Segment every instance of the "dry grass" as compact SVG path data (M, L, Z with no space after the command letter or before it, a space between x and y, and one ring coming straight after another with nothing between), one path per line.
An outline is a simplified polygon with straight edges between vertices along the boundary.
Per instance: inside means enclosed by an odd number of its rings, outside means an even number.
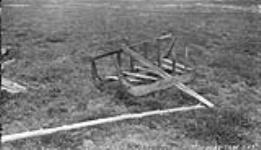
M224 144L232 145L260 143L260 124L261 120L260 101L260 80L261 74L260 53L260 14L236 12L216 9L211 11L203 8L192 9L182 8L164 8L150 9L153 4L143 1L138 2L110 1L105 5L97 7L105 1L94 1L88 2L97 6L91 8L83 0L77 4L73 1L58 1L58 5L53 5L51 1L31 0L24 1L9 0L4 3L26 2L33 5L25 8L15 8L7 7L3 12L2 35L2 45L9 44L18 48L17 63L10 65L4 75L16 80L25 82L39 87L39 90L32 90L26 94L12 95L1 93L1 123L3 124L4 134L7 134L46 127L53 127L61 125L125 113L167 108L185 104L195 103L194 99L174 89L140 98L135 98L127 94L120 88L109 93L100 93L91 82L88 58L102 52L107 48L116 49L122 41L108 42L112 39L125 37L131 43L150 38L165 32L171 32L180 37L180 44L195 43L207 47L207 49L191 49L191 55L198 67L196 80L189 85L217 105L216 110L198 111L179 113L167 116L158 116L135 120L103 125L91 128L9 143L4 145L4 149L12 148L17 149L86 149L90 147L98 149L115 149L120 146L127 147L126 149L138 148L145 149L150 145L154 147L161 147L170 149L176 147L189 147L197 142L203 145ZM110 65L106 59L100 67L107 71ZM41 4L52 4L43 8ZM119 8L112 8L112 6L122 6ZM157 5L162 4L158 0ZM178 51L182 51L181 46Z

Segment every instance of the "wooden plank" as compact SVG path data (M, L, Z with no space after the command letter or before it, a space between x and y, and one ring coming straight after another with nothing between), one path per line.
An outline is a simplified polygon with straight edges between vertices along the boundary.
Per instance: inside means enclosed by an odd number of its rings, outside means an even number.
M134 68L134 70L141 71L143 71L145 73L154 73L154 71L149 68L141 66L135 65Z
M129 89L128 92L135 96L143 96L156 91L167 89L173 87L176 83L174 78L166 78L168 79L163 79L151 84L136 86Z
M116 81L120 80L118 76L105 76L105 80L109 80ZM135 78L127 77L126 77L128 81L133 82L143 82L140 80Z
M127 71L123 71L123 74L131 77L142 79L149 80L153 80L154 81L158 80L158 78L151 76L138 73L129 72Z
M94 57L93 59L95 60L99 59L112 55L119 53L123 52L122 51L121 49L117 50L116 50L102 54Z
M167 64L162 64L161 68L162 67L164 69L171 71L173 70L173 67ZM175 72L178 73L186 73L184 71L178 68L175 68Z
M17 83L5 78L1 78L2 82L1 83L1 90L6 90L8 92L13 94L25 92L27 91L27 88Z
M184 70L192 71L193 69L191 67L187 67L184 65L180 63L176 62L176 67L177 67ZM165 58L164 58L161 60L165 63L172 65L173 64L172 60Z
M144 72L145 73L154 73L154 71L149 68L141 66L136 65L135 67L134 65L134 69L140 71ZM166 64L162 64L161 67L162 68L165 70L167 70L171 71L172 69L172 67L171 66ZM185 73L185 72L178 68L176 68L175 72L176 70L176 72L181 74L184 73Z
M174 77L163 79L160 80L151 84L142 85L136 86L131 87L128 91L130 93L135 96L143 96L157 91L167 89L172 87L176 85L176 81L178 80L183 83L190 81L192 79L192 75L191 74L187 74L185 75Z
M177 112L181 112L193 110L202 109L206 107L199 104L197 104L197 105L174 108L162 110L149 111L140 113L129 114L125 114L106 118L104 118L77 123L69 125L66 125L58 127L43 129L36 130L13 134L7 135L3 135L1 139L1 143L5 143L24 139L36 137L39 137L52 134L63 131L69 131L86 127L89 127L103 124L116 122L126 120L134 119L138 119L150 116L158 115L162 115Z
M153 70L157 75L158 73L161 77L165 78L169 78L172 77L171 75L165 72L165 71L158 67L154 65L149 61L142 56L132 50L125 45L123 45L123 51L127 54L131 55L133 57L139 62ZM203 97L197 93L193 90L186 86L182 83L179 83L181 82L174 78L173 79L173 83L174 81L176 82L175 86L179 89L188 94L192 96L209 107L214 107L214 104L213 104Z

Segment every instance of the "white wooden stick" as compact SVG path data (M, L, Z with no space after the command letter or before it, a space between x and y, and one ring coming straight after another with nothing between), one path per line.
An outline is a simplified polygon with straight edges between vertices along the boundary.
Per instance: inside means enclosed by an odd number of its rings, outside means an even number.
M184 111L194 110L203 108L207 108L205 106L198 104L197 105L184 107L175 108L163 110L158 110L145 112L132 114L125 114L117 116L105 118L94 120L84 122L68 125L66 125L59 127L44 129L37 130L26 132L7 135L2 136L1 143L4 143L18 140L35 137L38 137L55 133L62 131L67 131L81 128L85 127L94 126L96 125L108 123L120 121L124 120L141 118L149 116L157 115L161 115L169 113Z

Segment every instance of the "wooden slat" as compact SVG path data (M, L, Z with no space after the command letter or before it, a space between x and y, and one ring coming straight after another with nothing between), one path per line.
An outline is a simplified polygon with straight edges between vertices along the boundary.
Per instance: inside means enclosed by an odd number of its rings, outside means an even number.
M116 81L120 80L118 76L105 76L105 80L109 80ZM143 82L140 80L135 78L127 77L126 78L131 82Z
M181 69L190 71L193 70L191 67L187 67L184 65L180 63L176 62L176 67ZM167 63L171 65L172 65L173 62L169 59L164 58L162 59L163 63Z
M108 52L94 57L93 59L95 60L99 59L112 55L119 53L123 52L121 51L123 50L113 50L115 51Z
M156 91L167 89L173 87L176 83L176 79L172 78L166 78L168 79L163 79L151 84L136 86L133 87L128 90L128 92L135 96L143 96Z
M152 70L149 68L141 66L136 66L138 65L134 66L134 69L140 71L141 71L145 73L154 73L153 70ZM162 64L161 66L164 70L168 70L171 71L172 69L172 67L166 64ZM185 72L181 70L182 69L176 68L175 72L176 70L176 72L181 74Z
M162 64L161 68L162 66L162 68L167 70L172 71L173 67L169 65L165 64ZM184 73L184 71L178 68L175 68L175 72L178 73Z
M147 75L142 74L138 73L129 72L127 71L123 71L123 74L131 77L142 79L149 80L153 80L154 81L158 80L158 78Z
M143 71L145 73L154 73L153 70L152 70L149 68L141 66L135 65L134 68L134 70Z
M158 80L158 81L151 84L142 85L130 87L129 92L135 96L141 96L149 94L153 92L170 88L176 85L176 80L180 81L182 83L186 83L190 81L191 81L192 77L193 77L192 74L188 74L184 75L178 76L170 78L169 78Z

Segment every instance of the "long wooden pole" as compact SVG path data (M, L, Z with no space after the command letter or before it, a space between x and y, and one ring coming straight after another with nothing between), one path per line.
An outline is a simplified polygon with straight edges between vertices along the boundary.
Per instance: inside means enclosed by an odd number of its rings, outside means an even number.
M68 125L66 125L59 127L44 129L37 130L20 133L13 134L9 135L6 135L2 136L1 143L4 143L18 140L35 137L39 137L42 136L56 133L62 131L68 131L85 127L93 126L102 124L109 123L126 120L133 119L141 118L156 115L161 115L169 113L184 111L194 110L198 109L205 108L205 106L198 104L197 105L184 107L175 108L163 110L158 110L145 112L132 114L125 114L117 116L105 118L94 120L84 122Z

